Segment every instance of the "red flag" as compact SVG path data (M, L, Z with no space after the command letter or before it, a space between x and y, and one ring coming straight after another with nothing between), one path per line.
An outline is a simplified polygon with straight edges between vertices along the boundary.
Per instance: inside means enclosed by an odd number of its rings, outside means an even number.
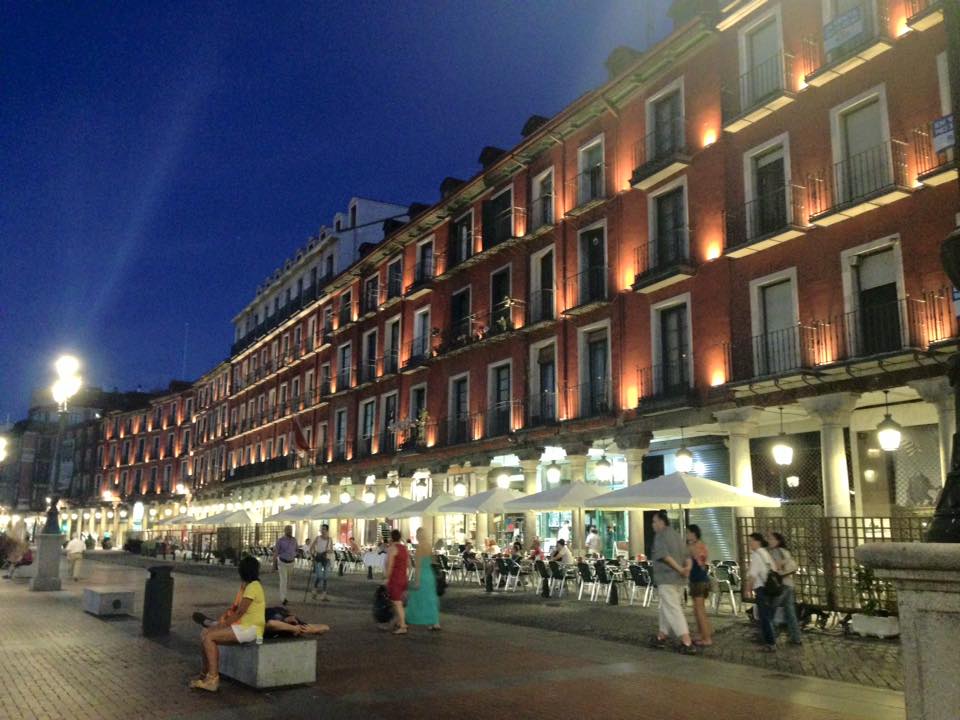
M300 423L299 418L296 418L293 423L294 441L297 450L307 453L311 451L310 443L307 441L305 433Z

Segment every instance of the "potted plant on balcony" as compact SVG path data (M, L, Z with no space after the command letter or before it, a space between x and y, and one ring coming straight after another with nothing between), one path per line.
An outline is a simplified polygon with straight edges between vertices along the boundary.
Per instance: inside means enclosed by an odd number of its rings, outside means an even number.
M855 579L856 587L860 603L861 612L852 614L850 622L850 631L861 636L874 636L882 639L899 635L899 626L898 617L890 615L882 606L879 584L874 575L873 569L861 566L857 567Z

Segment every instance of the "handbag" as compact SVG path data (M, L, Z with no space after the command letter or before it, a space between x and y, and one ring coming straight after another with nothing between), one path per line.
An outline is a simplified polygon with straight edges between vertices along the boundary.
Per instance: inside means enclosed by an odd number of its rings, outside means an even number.
M394 609L385 585L380 585L376 588L374 596L373 613L375 621L382 624L390 621L394 613Z
M782 593L784 584L782 576L773 567L773 562L768 552L764 551L760 554L768 568L768 572L763 587L765 596L772 598L778 597Z
M443 596L445 593L448 585L445 572L443 570L440 565L433 564L431 566L433 570L435 578L436 592L438 597Z

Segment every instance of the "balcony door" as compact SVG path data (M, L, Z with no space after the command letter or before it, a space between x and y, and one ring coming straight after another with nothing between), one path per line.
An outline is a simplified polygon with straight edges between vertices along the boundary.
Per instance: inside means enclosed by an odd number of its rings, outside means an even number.
M471 332L470 321L470 306L471 294L469 286L451 296L451 337L453 344L458 345L464 344L469 341Z
M535 424L539 422L550 422L556 418L556 371L555 346L553 344L539 349L536 360L534 381L536 390L532 411L532 418Z
M510 300L511 287L510 268L506 267L496 272L491 275L491 332L496 333L512 329L512 322Z
M857 322L853 323L859 335L857 345L858 355L871 355L894 351L902 347L901 303L899 299L896 277L896 264L892 247L875 252L859 256L855 266L855 276L857 288Z
M850 202L866 196L884 187L891 174L889 147L885 142L882 118L882 106L879 98L874 98L842 114L841 119L843 154L836 180L840 186L842 194L839 202Z
M759 305L761 333L756 339L754 349L756 364L756 375L773 375L797 368L799 364L799 351L793 297L793 287L790 278L759 287L758 305Z
M590 415L602 414L609 411L609 368L608 356L609 345L606 331L595 331L587 337L587 372L588 380L586 390L587 395L586 404Z
M875 36L876 21L874 9L874 0L829 0L830 18L826 24L831 25L835 23L844 28L843 34L847 39L828 48L826 54L828 63L847 56L868 40Z
M461 377L451 381L450 410L451 415L450 422L451 441L457 443L464 442L469 439L469 410L468 377Z
M748 228L748 238L754 238L773 233L783 228L787 223L787 209L785 193L785 166L784 151L781 146L753 158L754 199L753 204L753 212L749 213L752 227Z
M398 395L395 393L383 397L382 414L383 412L382 423L383 432L381 442L379 448L379 453L393 453L396 449L396 434L393 428L398 418Z
M554 316L554 259L553 250L549 249L533 259L533 286L531 296L531 321L535 323L545 320L552 320Z
M511 369L509 364L503 364L490 369L490 403L488 423L488 431L490 436L504 435L510 431L511 385Z
M779 58L780 54L780 34L776 17L772 16L746 35L746 52L747 72L744 78L744 85L742 89L745 93L744 106L751 107L763 99L781 89L783 84Z
M581 270L579 286L580 304L604 300L606 296L606 253L605 232L603 226L580 234L580 248Z
M387 322L385 335L384 368L384 373L393 373L397 371L398 367L397 361L400 344L400 318Z
M688 387L688 336L686 303L660 310L660 349L661 369L660 373L661 385L657 390L663 394L682 394Z
M655 198L656 218L656 233L653 263L653 267L663 267L676 264L686 257L685 236L685 222L686 216L684 198L684 190L682 186Z
M681 100L680 91L675 91L653 103L652 109L654 126L652 137L651 159L655 160L671 155L683 146L683 136Z

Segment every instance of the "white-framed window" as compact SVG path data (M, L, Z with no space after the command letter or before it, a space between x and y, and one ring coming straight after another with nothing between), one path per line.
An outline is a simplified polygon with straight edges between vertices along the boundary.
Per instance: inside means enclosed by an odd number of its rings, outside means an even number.
M803 222L802 218L794 218L793 203L793 192L790 181L791 177L789 134L783 133L746 151L743 157L743 164L745 199L745 225L746 239L751 239L772 233L794 222Z
M468 285L452 293L450 297L450 336L453 344L460 345L469 342L472 334L472 287Z
M877 0L821 0L824 27L845 15L849 21L843 23L848 30L844 35L847 39L831 47L825 48L826 61L829 63L849 55L870 39L887 30L881 24L877 6Z
M486 437L493 437L507 434L513 430L513 393L512 360L507 359L489 364L487 371L487 401L486 424Z
M377 329L375 328L364 333L362 337L362 358L360 372L360 382L368 382L374 380L377 375Z
M335 411L334 420L334 442L334 459L347 459L347 436L348 430L347 425L348 417L346 408L339 408Z
M555 196L554 185L554 168L552 166L536 174L531 183L530 231L535 230L541 227L554 225Z
M801 367L803 360L799 321L797 274L796 267L791 267L750 281L751 322L752 338L753 376L775 375Z
M558 402L557 391L557 345L556 336L537 342L531 343L529 351L529 389L530 399L529 422L534 426L552 422L557 419Z
M414 315L414 328L410 359L414 360L429 358L430 350L431 326L430 313L430 305L416 311Z
M409 408L407 417L411 420L418 420L423 411L427 410L427 383L420 383L411 387L409 393Z
M362 300L362 313L364 314L376 311L379 305L380 299L380 282L379 274L375 274L365 279Z
M640 397L668 396L685 393L694 384L692 346L692 331L690 297L689 292L656 303L651 306L652 356L654 365L641 375Z
M348 289L343 292L340 296L339 327L342 327L354 320L353 313L352 290Z
M833 199L836 204L854 202L891 185L894 179L895 146L890 140L890 135L885 86L881 84L832 108L830 112L832 153L834 161L833 174Z
M580 206L605 196L605 173L604 136L600 134L579 147L578 156L577 206Z
M403 264L402 257L398 257L387 264L387 300L401 297L403 293Z
M469 373L465 372L450 378L448 392L448 442L453 443L467 442L473 439L473 432L470 409L470 382Z
M416 247L416 265L414 269L414 283L424 282L434 277L435 269L434 246L434 239L432 236L419 242Z
M846 312L845 332L849 350L858 356L867 356L899 350L907 345L909 331L900 236L895 234L850 248L841 253L842 279Z
M380 441L378 445L378 453L394 454L398 446L398 441L395 427L399 417L399 392L395 390L381 395L381 410L379 423L380 435Z
M491 272L489 277L490 293L490 322L489 333L494 334L513 329L513 305L511 296L512 282L512 264L506 264Z
M784 64L782 23L780 6L776 5L769 11L759 16L739 29L738 36L740 79L739 83L740 103L741 111L746 110L779 91L786 89L787 78Z
M509 239L514 236L513 199L513 189L512 184L492 195L482 203L482 245L484 249L493 247Z
M454 219L450 227L450 239L448 268L454 267L472 256L474 251L474 217L473 210L471 209Z
M291 400L297 410L297 405L299 404L300 394L300 384L301 382L299 377L294 377L291 381Z
M532 324L543 321L555 319L556 314L556 275L555 246L551 244L531 254L530 267L530 297L528 307L528 322Z
M648 231L650 240L648 251L649 268L666 267L689 260L689 221L687 195L687 177L683 176L663 186L655 192L648 194Z
M359 447L359 453L364 456L372 454L376 423L376 399L372 398L361 403L360 408Z
M578 290L577 305L583 305L593 302L606 300L608 292L607 237L606 219L603 219L578 231L578 271L577 284Z
M578 374L580 381L579 392L570 395L580 401L575 413L572 408L567 408L572 417L590 417L607 413L612 409L612 361L610 337L610 320L604 320L577 329L578 351Z
M350 342L346 342L338 347L337 358L337 383L336 387L337 391L342 391L352 386L353 371L352 354L352 346Z
M683 75L650 96L645 103L646 136L645 141L646 161L651 162L674 155L686 146L684 84Z

